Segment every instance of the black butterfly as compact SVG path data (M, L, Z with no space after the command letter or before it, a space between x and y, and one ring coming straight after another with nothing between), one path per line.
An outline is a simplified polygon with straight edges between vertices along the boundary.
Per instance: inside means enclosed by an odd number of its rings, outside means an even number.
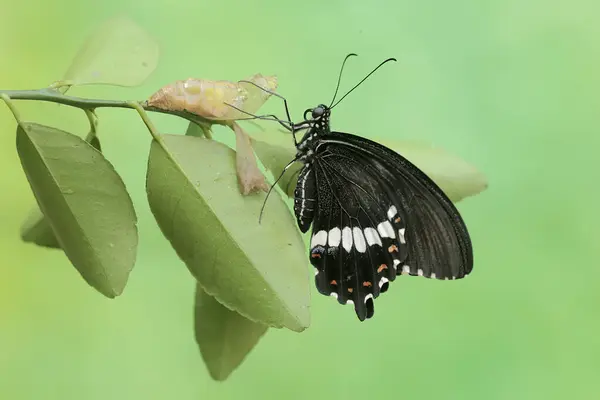
M296 142L297 156L291 163L299 161L304 164L298 176L295 192L294 210L300 230L304 233L312 226L310 249L310 260L315 269L315 284L321 294L335 297L340 304L353 304L360 321L370 318L374 315L374 299L387 290L391 281L401 274L448 280L463 278L473 269L473 255L471 241L464 222L454 205L437 185L423 172L405 158L385 146L353 134L330 131L331 109L387 61L397 61L392 58L383 62L334 104L337 90L330 105L321 104L304 112L304 121L294 124L291 120L285 99L275 93L269 92L284 99L288 121L283 121L271 115L256 118L275 119L294 134L301 130L307 130L301 140ZM350 54L344 61L338 82L338 89L344 65Z

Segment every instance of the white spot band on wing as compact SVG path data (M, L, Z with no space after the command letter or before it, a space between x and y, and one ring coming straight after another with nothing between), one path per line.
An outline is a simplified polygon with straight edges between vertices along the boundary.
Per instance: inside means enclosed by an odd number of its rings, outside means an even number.
M406 243L405 236L405 228L401 228L403 229L399 229L399 237L400 243L404 244Z
M341 230L337 227L330 229L328 236L328 245L331 247L338 247L341 241Z
M353 238L356 250L361 253L365 253L366 251L366 245L365 238L363 235L362 231L358 227L354 227L353 230Z
M317 246L325 246L327 242L327 232L323 230L321 230L314 234L311 240L311 248L315 248Z
M344 248L347 252L351 252L353 242L352 237L352 231L350 227L344 227L342 230L342 244Z
M386 221L381 223L377 226L377 231L378 231L381 237L395 238L395 235L394 230L390 222Z
M389 209L387 213L388 218L391 220L393 219L393 217L397 214L397 210L395 206L393 204Z
M373 246L373 245L377 244L382 247L382 243L380 237L378 233L375 229L371 227L368 227L364 229L364 235L366 239L369 246Z

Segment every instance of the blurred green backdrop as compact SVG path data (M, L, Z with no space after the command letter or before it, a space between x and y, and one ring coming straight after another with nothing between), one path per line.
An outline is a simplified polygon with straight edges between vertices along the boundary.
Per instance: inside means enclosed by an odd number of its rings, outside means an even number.
M348 87L382 59L395 55L400 63L388 65L335 110L334 127L374 138L393 137L431 141L473 164L487 175L491 186L484 193L458 204L471 230L475 251L475 271L467 280L450 283L404 278L377 305L377 318L359 324L352 310L312 291L312 326L305 333L271 330L225 384L210 380L193 339L192 320L194 281L154 224L145 199L144 178L150 137L135 112L128 110L99 110L104 152L124 178L138 211L141 243L137 265L123 296L111 302L86 285L62 254L19 242L19 226L34 202L14 149L15 121L5 106L0 107L0 370L1 399L346 399L352 398L483 399L597 399L600 387L600 298L598 161L600 109L600 3L592 0L560 0L354 1L134 1L130 0L31 2L0 1L0 89L40 88L61 77L84 38L100 23L116 14L126 14L152 33L162 46L159 68L141 88L82 88L77 95L141 100L166 83L189 77L236 80L255 73L277 74L296 118L308 107L331 98L340 62L348 51L361 55L349 64L343 82ZM18 103L23 117L84 133L88 125L82 113L51 104ZM164 132L183 132L187 123L172 117L152 115ZM263 110L281 113L280 104L272 99Z

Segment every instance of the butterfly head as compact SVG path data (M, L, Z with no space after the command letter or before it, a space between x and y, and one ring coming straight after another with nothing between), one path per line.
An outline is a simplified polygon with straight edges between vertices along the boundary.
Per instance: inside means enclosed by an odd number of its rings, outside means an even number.
M321 104L313 108L307 109L304 113L304 119L312 122L313 128L322 131L329 132L329 122L331 111L329 107L323 104Z

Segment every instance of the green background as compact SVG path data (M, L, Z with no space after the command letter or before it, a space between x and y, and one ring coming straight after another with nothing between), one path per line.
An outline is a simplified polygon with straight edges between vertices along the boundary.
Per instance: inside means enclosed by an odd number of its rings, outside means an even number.
M194 282L156 226L145 199L144 180L150 138L138 116L131 110L99 110L104 152L124 178L139 215L140 245L138 261L123 296L109 301L86 284L62 254L19 242L19 227L34 201L15 152L15 122L6 106L0 109L0 399L348 399L352 398L483 399L597 399L600 386L600 299L598 154L600 113L600 3L591 0L387 1L126 1L89 1L19 2L0 0L0 89L40 88L61 77L83 40L100 22L124 12L152 33L162 48L159 68L141 88L79 88L78 95L141 100L166 83L189 77L236 80L256 73L275 74L297 120L304 109L330 100L341 60L348 51L360 54L348 64L343 83L347 88L383 59L394 55L400 62L385 67L335 109L333 127L371 137L428 140L469 161L489 177L489 189L458 204L471 231L475 252L475 270L466 280L450 283L403 277L378 303L375 319L360 324L351 309L313 291L311 327L302 334L272 329L225 384L211 381L200 357L192 332ZM18 103L23 117L85 134L87 123L84 114L52 104ZM174 117L153 114L153 120L164 133L184 132L187 123ZM281 114L281 106L274 98L263 109ZM218 135L232 136L228 131L216 129Z

